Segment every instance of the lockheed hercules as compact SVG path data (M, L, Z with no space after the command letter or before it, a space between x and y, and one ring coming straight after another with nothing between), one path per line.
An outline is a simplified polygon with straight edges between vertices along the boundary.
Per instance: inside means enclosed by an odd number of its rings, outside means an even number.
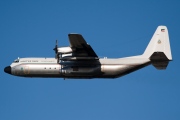
M161 70L166 68L168 64L172 59L171 50L169 40L168 30L166 26L158 26L158 27L150 41L147 47L142 55L114 59L104 58L99 58L92 48L84 39L81 34L68 34L70 46L66 47L58 47L57 42L54 50L56 54L56 58L19 58L15 60L11 65L4 68L5 72L12 75L24 77L40 77L47 78L45 77L62 78L117 78L135 71L152 64L156 68Z

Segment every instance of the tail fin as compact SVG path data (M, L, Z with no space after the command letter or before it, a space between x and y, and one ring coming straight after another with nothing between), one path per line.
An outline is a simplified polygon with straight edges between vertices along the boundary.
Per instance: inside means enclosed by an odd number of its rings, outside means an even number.
M166 69L167 66L169 61L172 60L171 50L169 40L168 30L166 26L158 26L158 27L155 32L144 53L143 54L144 57L149 58L154 66L155 67L158 69Z

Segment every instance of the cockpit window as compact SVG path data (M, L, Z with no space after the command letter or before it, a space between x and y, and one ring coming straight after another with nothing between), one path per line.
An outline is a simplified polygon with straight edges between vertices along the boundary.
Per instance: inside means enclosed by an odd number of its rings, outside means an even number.
M13 61L15 62L13 63L18 63L19 61L19 59L17 59Z

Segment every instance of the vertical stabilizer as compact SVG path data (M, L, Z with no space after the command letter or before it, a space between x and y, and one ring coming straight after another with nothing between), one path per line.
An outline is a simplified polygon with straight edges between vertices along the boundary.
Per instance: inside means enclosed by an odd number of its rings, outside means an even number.
M144 57L149 58L154 66L158 69L165 69L167 67L168 61L172 60L171 50L170 45L169 39L168 30L166 26L158 26L158 27L155 32L148 45L144 53L143 54ZM167 64L165 66L165 62L166 60Z
M158 27L155 32L144 53L143 56L150 58L151 55L155 52L163 52L166 56L169 59L167 60L172 60L172 57L171 52L169 39L168 30L166 26L158 26Z

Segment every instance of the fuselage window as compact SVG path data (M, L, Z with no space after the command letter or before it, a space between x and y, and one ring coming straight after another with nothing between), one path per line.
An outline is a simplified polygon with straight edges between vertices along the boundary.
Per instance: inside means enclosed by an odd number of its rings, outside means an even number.
M13 61L15 62L13 63L18 63L19 61L19 59L17 59Z

